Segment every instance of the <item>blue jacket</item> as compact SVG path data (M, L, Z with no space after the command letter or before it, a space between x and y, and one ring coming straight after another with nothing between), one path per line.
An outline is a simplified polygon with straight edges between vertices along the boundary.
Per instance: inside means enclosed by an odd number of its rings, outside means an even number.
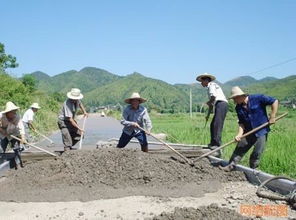
M249 95L249 99L248 101L247 108L243 107L243 104L236 105L236 110L239 121L238 124L243 124L245 128L245 132L247 132L269 121L269 119L267 115L266 108L267 105L272 105L276 100L275 98L268 96L267 96L260 94L255 94L253 95ZM259 137L264 135L268 133L270 130L269 126L266 127L261 129L255 133L256 137Z

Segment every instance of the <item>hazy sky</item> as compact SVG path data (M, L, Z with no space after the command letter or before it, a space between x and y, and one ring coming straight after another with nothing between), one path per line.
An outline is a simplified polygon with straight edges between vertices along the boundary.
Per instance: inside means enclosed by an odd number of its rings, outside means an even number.
M92 66L105 69L115 74L124 75L137 71L147 76L163 80L172 83L189 83L194 82L196 75L200 73L209 72L216 75L219 81L224 82L235 77L251 73L252 77L259 78L267 76L281 77L296 74L296 0L191 0L145 0L130 1L126 0L108 0L104 1L96 0L83 0L79 1L71 0L0 0L1 6L1 21L0 42L5 44L7 52L17 57L20 67L8 70L13 74L20 75L38 70L53 75L73 69L78 70L86 66ZM289 60L294 58L291 62L257 73L253 73L266 67Z

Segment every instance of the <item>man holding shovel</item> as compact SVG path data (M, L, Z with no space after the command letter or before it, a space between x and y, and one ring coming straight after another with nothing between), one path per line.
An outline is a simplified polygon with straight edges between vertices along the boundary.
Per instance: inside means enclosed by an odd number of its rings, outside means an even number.
M121 124L124 125L123 131L118 143L117 148L124 148L130 141L133 137L137 138L141 146L141 150L144 152L148 152L148 144L146 135L144 131L138 128L144 128L144 124L149 134L152 128L152 125L148 112L146 108L140 105L142 103L146 102L146 99L140 97L139 93L133 93L131 97L127 99L125 99L125 102L129 104L124 110L122 115L123 119L121 120Z
M23 123L18 113L17 115L18 106L11 102L7 102L5 110L1 112L0 119L0 127L1 145L1 149L3 153L5 153L8 145L10 143L13 150L15 154L15 158L19 158L21 167L23 167L22 161L20 156L20 152L25 149L20 145L25 143L26 142L25 137L25 131ZM19 140L17 140L11 137L11 135L15 136L19 138ZM17 170L17 165L15 161L15 167Z
M65 151L69 149L72 150L72 147L79 141L80 141L82 134L83 136L84 131L83 129L79 127L78 123L75 120L75 115L79 107L82 111L85 117L89 116L88 115L81 101L80 100L84 97L81 93L80 89L74 88L72 88L70 92L67 93L67 95L68 99L64 102L62 107L59 113L58 120L58 125L61 132Z
M24 124L25 128L26 135L26 139L30 144L32 141L32 135L29 133L32 131L36 131L35 126L33 124L34 116L36 112L40 109L40 107L38 103L33 103L30 107L24 114L22 120Z
M216 78L216 77L210 74L207 73L200 75L195 79L200 82L203 87L207 87L208 91L209 101L208 100L207 104L209 107L209 112L206 117L206 121L208 119L213 108L214 108L214 116L211 123L210 127L211 139L210 143L207 147L213 150L221 145L222 133L224 122L228 109L228 102L221 88L217 83L213 82ZM221 150L219 150L212 156L221 157Z
M235 109L237 113L239 126L238 133L235 138L238 143L230 159L229 164L225 167L219 167L226 171L230 171L234 169L234 167L250 149L253 145L254 148L249 161L250 166L253 170L259 166L260 158L263 152L267 139L267 135L270 130L269 126L265 127L250 135L244 138L241 138L242 135L263 124L267 122L270 124L275 124L275 118L278 108L278 100L272 97L267 96L260 94L249 95L243 92L238 86L232 88L231 95L230 99L233 99L236 105ZM271 106L271 110L270 117L267 116L266 106Z

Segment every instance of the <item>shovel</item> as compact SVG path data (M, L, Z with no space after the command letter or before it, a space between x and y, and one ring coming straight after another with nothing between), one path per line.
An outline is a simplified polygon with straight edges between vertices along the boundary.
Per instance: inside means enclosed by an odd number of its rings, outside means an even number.
M36 130L33 130L35 133L41 136L50 142L50 145L53 145L54 143L52 140L43 134Z
M161 143L172 151L179 156L187 163L192 166L194 165L193 162L186 157L182 154L176 150L168 144L162 140L158 138L149 132L144 129L140 127L137 128L140 129L140 130L145 132L148 136L149 135L158 141L161 142Z
M33 144L29 143L26 141L25 141L24 145L25 144L39 150L51 155L52 156L56 157L57 155L53 153L42 148L38 147ZM12 138L16 140L21 142L22 140L19 138L13 135L10 135Z
M238 141L235 140L235 139L209 152L202 155L193 161L194 162L196 162L201 159L205 157L210 155L211 154L232 144ZM248 136L265 127L271 124L268 123L270 122L267 122L265 123L260 126L259 126L248 132L241 136L243 137L240 138L244 138ZM277 121L286 116L288 114L287 112L274 119Z

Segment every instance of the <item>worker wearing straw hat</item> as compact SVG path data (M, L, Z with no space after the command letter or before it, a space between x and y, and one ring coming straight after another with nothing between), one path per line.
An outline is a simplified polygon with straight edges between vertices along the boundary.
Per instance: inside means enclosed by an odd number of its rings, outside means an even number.
M5 110L0 113L0 123L1 149L3 153L5 153L8 145L10 143L14 151L16 156L20 160L20 164L22 168L23 166L20 156L20 152L24 149L21 145L21 144L25 143L25 131L23 123L18 113L17 115L18 106L11 102L7 102L6 105ZM16 140L11 137L11 135L13 135L21 139L21 141ZM17 168L16 162L15 164L15 168Z
M26 138L28 142L31 142L32 140L32 135L30 133L31 130L34 131L36 130L34 125L33 124L34 117L36 112L40 109L40 107L38 103L33 103L30 107L24 114L22 120L24 124L25 128Z
M206 121L208 118L213 108L214 108L214 116L211 122L210 129L211 137L210 144L207 146L212 150L220 146L221 145L222 133L224 123L228 109L228 102L221 88L217 83L213 82L216 78L216 77L210 74L207 73L200 75L195 79L200 82L202 86L207 88L208 92L209 102L208 100L207 104L209 107L209 113L206 117ZM221 157L221 151L217 151L215 155L213 156Z
M67 95L68 99L64 102L62 107L59 113L58 120L58 125L61 131L64 146L64 150L72 149L73 146L80 140L81 136L84 132L82 128L80 128L78 124L75 120L75 116L79 106L80 110L81 109L85 117L89 116L88 115L81 101L83 97L79 88L72 88L70 92L67 93Z
M230 99L233 99L236 105L235 109L237 113L238 119L239 129L237 134L235 138L238 143L229 161L229 165L225 167L220 168L226 171L230 171L233 170L235 165L240 162L243 156L249 151L252 146L254 146L253 151L250 156L249 163L250 167L254 169L259 166L260 158L264 150L265 145L267 140L267 135L270 130L270 127L265 127L259 130L255 133L250 135L245 138L241 139L241 136L245 133L267 122L271 124L275 123L275 119L278 108L278 102L275 98L260 94L249 95L241 90L238 86L232 88ZM271 106L271 110L270 117L267 117L266 106Z
M125 102L129 104L124 110L122 115L123 119L121 120L121 124L124 125L123 131L118 143L117 148L123 148L129 143L132 138L137 138L141 146L141 150L144 152L148 152L148 145L147 138L145 132L139 129L139 127L144 128L144 126L149 133L152 129L152 125L147 109L143 106L139 104L146 102L146 99L140 97L139 93L134 93L132 94L130 98L125 99Z

